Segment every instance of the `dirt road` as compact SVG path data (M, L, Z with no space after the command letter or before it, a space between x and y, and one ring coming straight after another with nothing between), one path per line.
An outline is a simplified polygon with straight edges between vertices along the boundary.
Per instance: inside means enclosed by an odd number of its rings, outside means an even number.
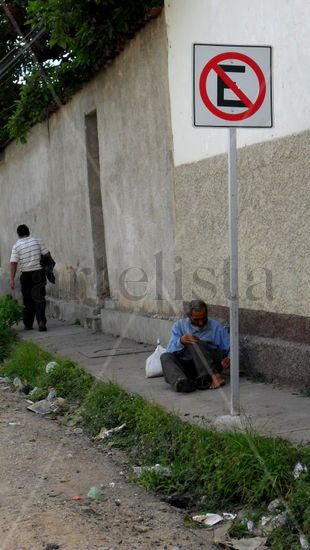
M48 418L27 411L25 397L2 386L0 388L0 472L0 550L69 550L150 549L155 548L171 550L208 549L212 548L203 530L189 530L184 525L183 519L184 513L170 506L127 480L129 466L125 455L115 449L100 449L83 435L75 434L73 428L69 429ZM101 501L92 501L86 497L91 486L101 487L103 497ZM73 501L72 497L82 497Z

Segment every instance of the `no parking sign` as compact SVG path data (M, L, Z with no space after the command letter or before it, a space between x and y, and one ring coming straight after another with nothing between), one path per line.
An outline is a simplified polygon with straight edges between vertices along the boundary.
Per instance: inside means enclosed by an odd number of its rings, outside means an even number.
M251 128L272 127L272 114L271 47L267 46L237 46L201 44L194 44L194 72L193 76L194 84L194 127L227 127L229 136L228 149L228 180L230 276L230 343L231 373L231 415L240 415L239 358L239 302L238 279L238 196L237 173L237 144L236 127L247 127Z
M272 127L272 96L271 69L271 46L234 46L202 44L194 44L194 125L198 127Z

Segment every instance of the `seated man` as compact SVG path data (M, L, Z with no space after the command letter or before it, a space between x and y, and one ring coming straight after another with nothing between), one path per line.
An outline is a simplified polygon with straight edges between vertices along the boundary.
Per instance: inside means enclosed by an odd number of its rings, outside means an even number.
M229 350L230 346L228 330L220 322L208 318L207 304L200 300L193 300L189 305L188 318L177 321L172 328L171 337L167 348L167 352L161 355L162 368L166 382L172 385L176 392L190 392L196 389L217 389L225 383L221 375L222 370L230 367Z

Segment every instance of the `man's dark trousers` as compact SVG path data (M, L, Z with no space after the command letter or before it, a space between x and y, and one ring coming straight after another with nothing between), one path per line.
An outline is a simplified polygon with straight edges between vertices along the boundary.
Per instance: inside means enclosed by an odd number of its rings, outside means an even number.
M32 328L35 316L36 317L38 324L46 324L45 310L46 306L46 302L45 298L46 294L46 277L43 270L36 270L38 271L23 272L20 277L21 285L21 290L23 298L24 309L23 320L26 328Z
M197 382L197 387L208 388L212 381L212 374L221 373L223 369L221 365L224 355L222 351L208 347L208 345L202 341L198 341L197 343L188 345L186 347L192 355L192 359L186 360L182 358L182 353L177 352L171 353L167 352L161 355L162 368L166 382L174 386L177 380L182 379L189 379Z

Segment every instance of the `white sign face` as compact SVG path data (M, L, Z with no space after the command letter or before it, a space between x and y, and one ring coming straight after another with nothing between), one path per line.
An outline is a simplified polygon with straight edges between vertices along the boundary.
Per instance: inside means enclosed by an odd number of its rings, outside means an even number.
M272 127L272 93L271 70L271 46L239 46L194 44L194 126L199 127Z

